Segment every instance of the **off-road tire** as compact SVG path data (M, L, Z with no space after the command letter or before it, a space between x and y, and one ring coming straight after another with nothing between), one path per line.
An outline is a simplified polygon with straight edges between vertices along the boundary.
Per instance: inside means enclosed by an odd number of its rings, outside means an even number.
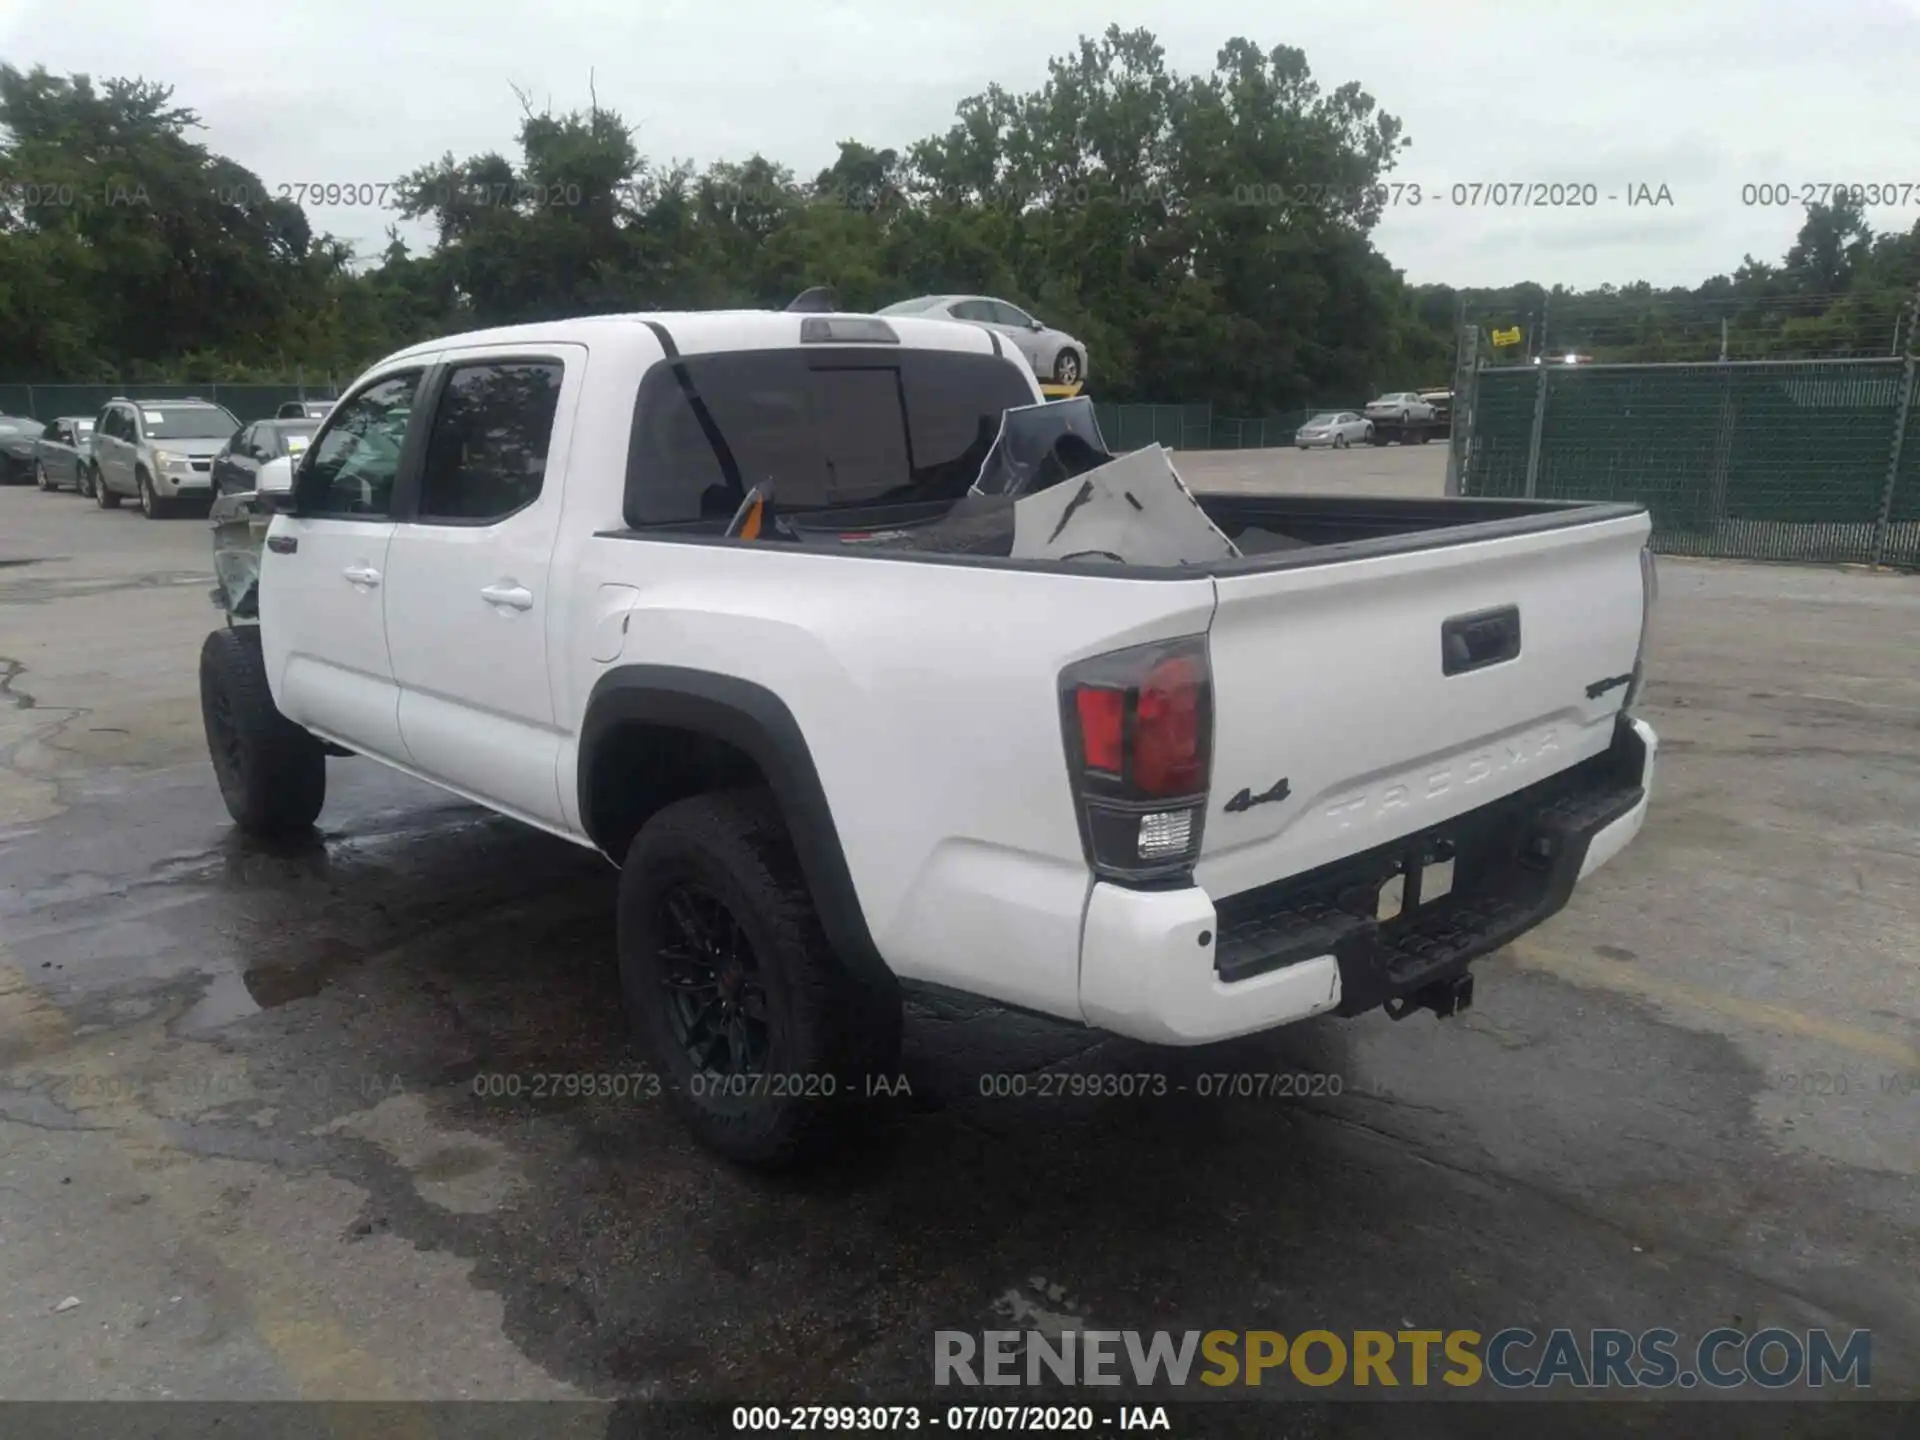
M777 1169L801 1163L849 1137L868 1114L869 1077L894 1075L900 1051L902 1007L898 986L857 980L829 945L775 801L763 785L700 794L662 808L640 829L627 852L618 891L618 952L622 986L642 1050L656 1068L668 1100L699 1143L725 1157L756 1168ZM660 907L675 883L692 883L719 901L746 939L766 998L768 1050L753 1093L728 1096L700 1070L670 1020Z
M236 825L246 833L262 836L286 835L310 828L323 806L326 786L325 756L321 741L283 716L275 707L268 684L258 626L237 626L210 632L202 648L199 673L203 718L211 757L227 809Z

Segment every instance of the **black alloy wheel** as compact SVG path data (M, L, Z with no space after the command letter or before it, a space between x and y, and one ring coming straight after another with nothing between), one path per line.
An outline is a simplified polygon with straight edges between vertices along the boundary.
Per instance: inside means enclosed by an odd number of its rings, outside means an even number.
M660 937L660 984L666 992L666 1017L669 1029L697 1073L724 1076L762 1075L770 1052L768 997L757 959L741 925L718 895L695 880L679 879L662 888L657 897L655 921Z

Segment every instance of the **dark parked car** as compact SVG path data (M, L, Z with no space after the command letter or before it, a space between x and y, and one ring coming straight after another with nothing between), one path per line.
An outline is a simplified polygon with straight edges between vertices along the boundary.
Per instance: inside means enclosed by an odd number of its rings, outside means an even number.
M254 491L260 466L273 459L300 456L321 424L318 418L262 420L241 428L214 457L212 475L215 496Z
M34 478L40 490L51 491L66 485L80 493L89 446L88 439L93 426L93 418L84 416L57 417L45 427L35 446Z
M275 419L324 419L331 409L334 401L291 401L282 403L276 412Z
M0 416L0 484L26 483L34 477L34 447L44 428L42 423L29 417Z

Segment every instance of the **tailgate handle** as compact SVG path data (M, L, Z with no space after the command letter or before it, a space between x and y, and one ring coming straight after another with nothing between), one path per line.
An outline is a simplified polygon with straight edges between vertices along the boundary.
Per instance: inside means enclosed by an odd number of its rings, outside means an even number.
M1441 630L1443 674L1452 676L1511 660L1520 654L1521 633L1519 607L1510 605L1451 618L1444 622Z

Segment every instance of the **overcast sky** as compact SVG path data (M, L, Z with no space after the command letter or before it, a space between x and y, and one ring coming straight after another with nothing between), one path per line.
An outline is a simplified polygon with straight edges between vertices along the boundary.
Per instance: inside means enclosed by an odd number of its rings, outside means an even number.
M281 0L280 5L132 0L0 0L0 57L15 65L163 80L205 120L201 141L251 168L270 184L384 182L445 152L514 151L518 86L561 111L586 104L590 71L600 99L635 125L642 152L656 159L740 159L757 150L808 175L830 161L840 138L898 146L947 126L957 101L995 81L1018 92L1043 83L1046 60L1111 21L1153 29L1176 70L1207 70L1227 37L1302 47L1324 87L1358 79L1413 140L1393 178L1419 186L1424 203L1394 208L1374 237L1411 281L1689 284L1736 267L1745 254L1778 260L1799 226L1799 208L1743 204L1743 184L1904 183L1907 204L1870 212L1876 228L1909 228L1920 214L1920 0L1442 0L1278 5L1271 0L687 0L543 0L533 6L417 0ZM1595 209L1456 208L1451 187L1474 182L1593 183L1602 201ZM309 209L315 224L376 250L390 216L372 208ZM1672 205L1629 207L1626 196L1641 185L1670 191Z

